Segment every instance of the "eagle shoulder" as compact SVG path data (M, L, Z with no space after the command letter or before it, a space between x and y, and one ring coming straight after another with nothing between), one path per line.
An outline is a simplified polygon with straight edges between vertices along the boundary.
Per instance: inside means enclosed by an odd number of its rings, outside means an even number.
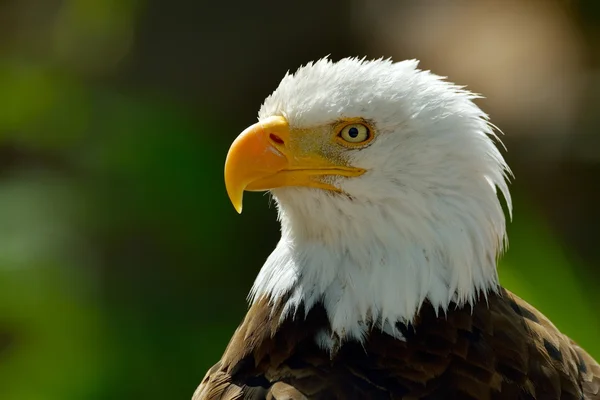
M290 355L300 337L291 337L285 340L283 335L276 335L280 329L280 323L282 308L269 302L265 297L252 305L241 325L237 328L224 353L222 359L209 370L194 394L191 400L235 400L239 399L254 400L307 400L306 396L292 386L282 381L268 380L265 364L269 364L268 371L275 372ZM272 380L274 375L269 375Z
M221 360L210 369L194 395L193 400L265 399L280 400L325 399L426 399L449 398L472 399L547 399L600 400L600 365L575 343L561 332L540 312L513 294L503 289L497 294L490 294L472 307L455 307L440 315L426 303L413 324L396 326L406 340L398 340L377 329L372 330L364 343L348 341L335 352L331 353L320 348L315 340L316 335L329 330L327 315L323 305L316 305L307 313L299 309L295 317L281 318L282 306L261 299L252 306L243 322L233 336Z
M567 391L573 398L589 400L600 400L600 365L584 350L574 341L559 331L557 327L539 311L514 294L505 291L508 303L516 314L522 317L522 322L527 328L527 338L530 344L530 352L533 356L529 366L529 375L534 379L533 384L538 387L544 387L541 382L547 382L546 386L553 385L561 391L562 399Z

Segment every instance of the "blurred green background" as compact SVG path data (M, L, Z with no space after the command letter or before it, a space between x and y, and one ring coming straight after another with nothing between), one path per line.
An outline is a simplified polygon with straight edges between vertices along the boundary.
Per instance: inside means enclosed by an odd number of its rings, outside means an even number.
M419 58L422 66L488 97L478 102L505 133L506 155L517 177L512 187L515 199L514 222L509 225L510 250L499 266L503 283L549 316L558 327L600 358L599 276L600 174L600 4L596 1L427 1L346 0L289 2L208 2L188 0L5 0L0 3L0 400L189 399L208 367L217 360L246 309L245 298L254 277L279 236L275 212L264 195L247 195L243 215L238 217L227 199L221 172L229 144L241 130L255 121L258 108L287 70L330 53L333 59L353 55Z

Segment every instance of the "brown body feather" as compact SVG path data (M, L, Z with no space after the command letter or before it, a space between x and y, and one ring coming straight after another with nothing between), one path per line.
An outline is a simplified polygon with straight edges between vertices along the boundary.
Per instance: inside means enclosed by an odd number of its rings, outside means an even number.
M333 354L319 348L314 339L316 334L329 327L326 312L321 305L314 306L305 317L302 309L295 316L280 322L281 306L272 306L264 299L254 304L232 338L220 362L210 369L194 395L193 400L263 399L284 400L315 399L473 399L600 400L600 366L583 350L562 333L544 316L525 302L506 290L497 295L492 294L472 307L460 308L452 307L444 314L437 316L432 307L425 304L412 326L397 325L407 340L398 340L378 330L372 330L363 344L347 341Z

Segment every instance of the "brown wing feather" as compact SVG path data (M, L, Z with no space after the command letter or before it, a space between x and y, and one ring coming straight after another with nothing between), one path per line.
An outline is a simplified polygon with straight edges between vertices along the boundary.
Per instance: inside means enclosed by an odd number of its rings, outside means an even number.
M373 330L364 344L345 342L334 355L317 348L314 338L317 333L329 329L327 315L322 306L313 307L305 318L281 320L281 305L262 300L253 305L228 346L221 361L210 369L194 395L193 400L265 399L280 400L327 399L548 399L600 400L600 366L583 350L567 337L561 334L547 318L515 295L503 290L499 295L491 295L473 307L452 309L439 318L432 307L425 305L412 326L397 325L407 340L397 340L377 330ZM304 311L299 309L298 316L304 316Z

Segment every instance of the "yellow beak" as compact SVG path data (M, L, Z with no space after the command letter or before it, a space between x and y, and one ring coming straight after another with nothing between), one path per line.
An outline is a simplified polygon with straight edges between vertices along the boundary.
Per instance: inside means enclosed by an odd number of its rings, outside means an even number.
M254 124L242 132L235 140L229 150L225 165L225 182L228 195L236 211L241 214L244 190L255 191L267 190L285 186L304 186L339 191L336 187L320 180L319 177L326 175L358 176L364 173L363 169L340 165L318 154L314 151L303 151L302 137L307 131L292 133L285 117L274 116Z

